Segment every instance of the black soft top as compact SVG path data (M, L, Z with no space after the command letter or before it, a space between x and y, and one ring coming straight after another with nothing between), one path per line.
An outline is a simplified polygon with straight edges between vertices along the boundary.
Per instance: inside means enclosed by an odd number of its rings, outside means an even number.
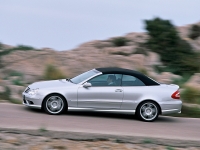
M145 85L150 86L154 85L158 85L160 84L156 82L145 75L137 71L127 69L114 67L110 67L106 68L97 68L95 69L103 73L104 74L121 74L130 75L134 76L142 81Z

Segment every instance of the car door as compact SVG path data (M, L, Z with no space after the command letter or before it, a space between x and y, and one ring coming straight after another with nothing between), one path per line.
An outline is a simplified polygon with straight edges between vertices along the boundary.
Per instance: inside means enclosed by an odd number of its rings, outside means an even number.
M147 86L139 79L131 75L123 75L122 79L122 83L121 84L123 88L124 92L123 102L121 108L121 109L130 110L134 110L136 107L142 96L144 96L145 92L146 89L147 91Z
M91 83L92 86L86 88L82 86L79 87L78 92L78 107L88 108L107 109L115 109L120 108L122 102L123 96L123 88L119 85L121 85L121 79L122 75L120 74L104 74L93 78L86 82ZM108 78L112 76L113 78L113 82L108 83Z

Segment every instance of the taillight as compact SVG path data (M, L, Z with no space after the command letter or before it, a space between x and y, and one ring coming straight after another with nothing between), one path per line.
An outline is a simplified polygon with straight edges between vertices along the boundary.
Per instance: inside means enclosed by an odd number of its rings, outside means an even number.
M180 99L180 91L178 90L172 94L171 97L174 99Z

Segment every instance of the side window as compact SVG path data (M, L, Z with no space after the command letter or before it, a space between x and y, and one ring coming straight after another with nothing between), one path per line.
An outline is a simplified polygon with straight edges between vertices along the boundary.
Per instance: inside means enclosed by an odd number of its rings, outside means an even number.
M145 86L145 84L139 79L133 76L129 75L123 75L122 82L122 86Z
M120 74L102 74L104 75L100 75L89 80L88 82L92 84L92 86L119 86L121 85L121 81L122 75Z

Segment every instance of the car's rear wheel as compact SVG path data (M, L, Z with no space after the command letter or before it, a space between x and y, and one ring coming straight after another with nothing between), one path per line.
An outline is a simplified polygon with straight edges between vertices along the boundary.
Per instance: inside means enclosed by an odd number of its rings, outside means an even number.
M52 95L47 96L44 101L43 106L43 107L46 113L47 112L49 114L55 115L60 114L66 110L67 108L67 104L65 99L60 95L56 94L52 94Z
M139 119L143 120L144 121L150 122L156 120L159 114L159 109L158 105L154 102L150 101L146 101L144 102L139 105L137 110L136 113Z

